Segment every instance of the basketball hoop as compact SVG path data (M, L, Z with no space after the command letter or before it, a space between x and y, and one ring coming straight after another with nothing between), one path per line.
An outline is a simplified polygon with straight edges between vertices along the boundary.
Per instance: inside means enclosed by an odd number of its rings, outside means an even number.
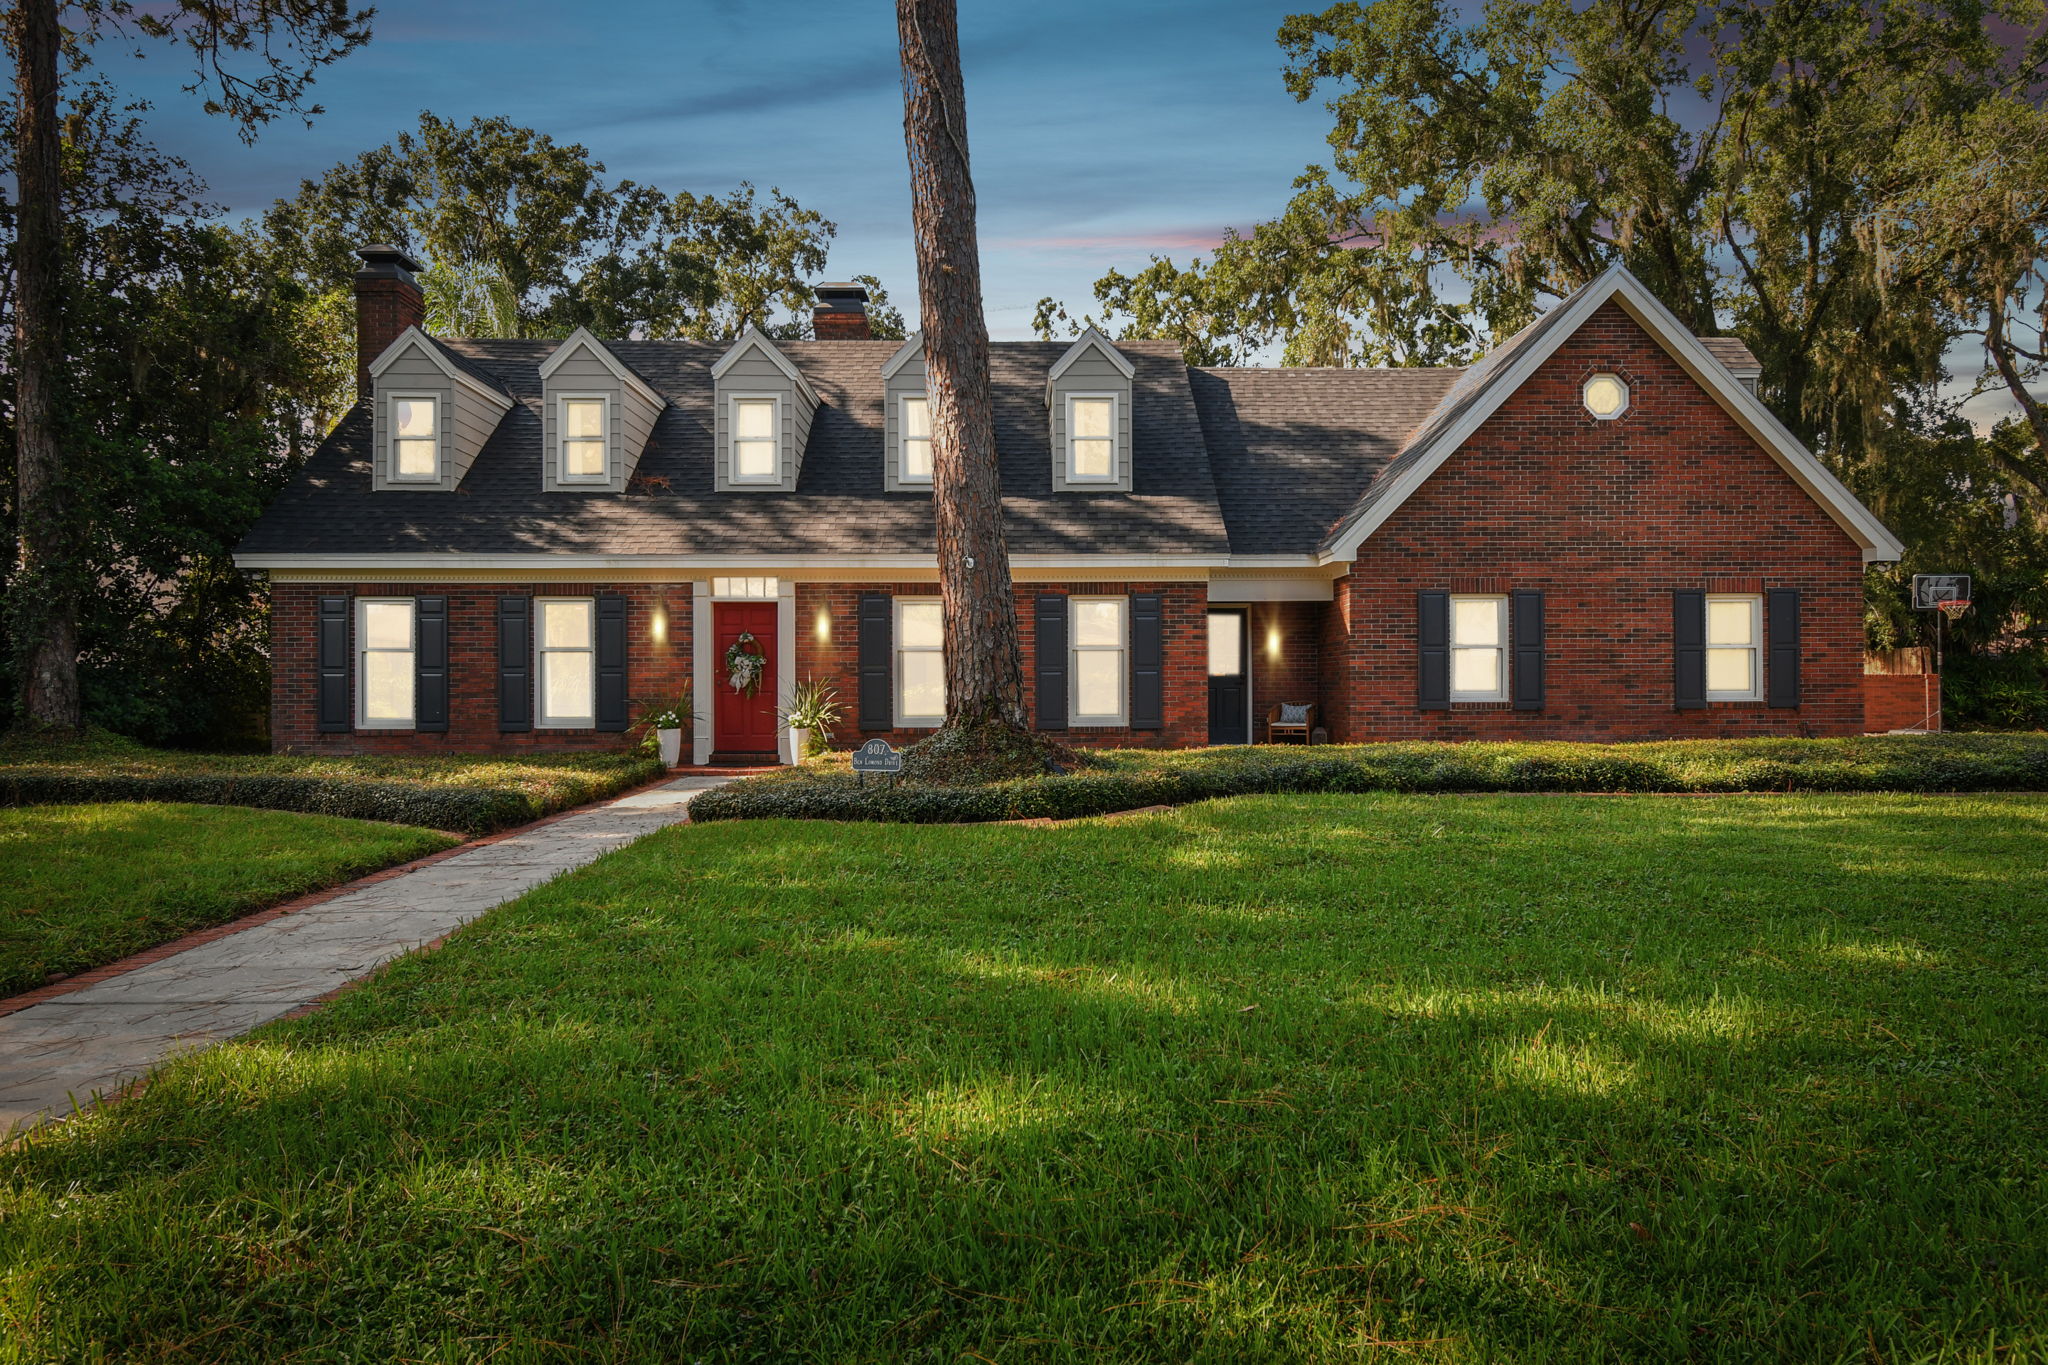
M1957 620L1971 608L1971 602L1967 599L1953 599L1936 602L1936 607L1949 621L1953 622Z

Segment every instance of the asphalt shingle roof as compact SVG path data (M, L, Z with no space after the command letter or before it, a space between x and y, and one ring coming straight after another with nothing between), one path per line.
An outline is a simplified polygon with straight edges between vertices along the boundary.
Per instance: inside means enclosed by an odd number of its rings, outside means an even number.
M883 365L900 347L895 341L816 341L777 344L821 397L795 493L720 493L713 488L712 369L726 343L608 341L612 354L667 399L628 492L543 492L540 365L560 343L552 340L441 340L436 342L463 370L515 399L455 492L371 490L369 409L360 404L328 438L240 544L241 553L759 555L931 554L935 544L929 496L883 490ZM1134 366L1132 493L1053 493L1044 380L1068 342L995 343L991 350L991 379L1009 548L1016 554L1292 555L1313 553L1367 513L1398 473L1473 404L1518 351L1540 338L1567 311L1560 305L1468 369L1188 369L1172 342L1118 342ZM1708 350L1733 369L1755 365L1735 338L1705 338Z
M719 493L713 488L712 367L727 345L671 341L606 343L616 356L668 399L626 494L541 491L540 365L557 341L449 340L443 346L516 398L455 492L371 491L369 412L360 405L332 434L241 543L241 553L397 553L824 554L931 553L935 547L929 496L883 492L882 365L901 345L890 341L793 341L778 346L821 396L795 493ZM1118 348L1133 361L1133 492L1054 495L1044 387L1046 373L1066 343L999 343L992 348L991 374L1009 547L1013 553L1225 554L1229 546L1185 369L1170 342L1127 342Z

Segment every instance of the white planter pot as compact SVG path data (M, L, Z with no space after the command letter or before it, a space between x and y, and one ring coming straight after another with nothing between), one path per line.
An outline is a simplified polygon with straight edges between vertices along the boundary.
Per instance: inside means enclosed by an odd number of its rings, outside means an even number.
M790 747L790 761L794 764L801 764L804 760L807 750L810 730L792 727L788 730Z
M681 752L682 732L681 728L661 728L656 731L659 757L665 767L673 768L679 764Z

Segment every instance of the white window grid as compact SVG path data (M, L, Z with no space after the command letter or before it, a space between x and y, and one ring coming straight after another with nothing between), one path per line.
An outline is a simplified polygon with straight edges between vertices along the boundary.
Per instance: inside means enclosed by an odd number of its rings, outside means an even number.
M1705 696L1708 701L1754 701L1762 699L1762 598L1760 594L1708 594L1705 598ZM1727 667L1740 664L1747 682L1741 687L1713 686L1718 676L1724 681ZM1729 639L1728 623L1739 621L1742 640ZM1739 614L1728 608L1743 608ZM1725 609L1717 613L1717 603Z
M387 418L390 446L389 478L394 483L431 483L439 481L443 467L444 431L442 395L430 392L393 392L387 398ZM400 438L399 433L399 407L401 403L426 403L431 414L431 435L426 437ZM424 473L403 473L402 469L404 448L409 444L429 444L433 450L432 471Z
M759 394L733 394L729 401L730 479L733 484L770 485L781 482L781 395L763 393ZM743 405L765 404L769 411L769 437L742 439L740 435L740 416ZM768 470L764 473L742 473L743 454L758 453L757 448L766 448Z
M1508 670L1508 646L1507 597L1495 594L1453 594L1450 598L1449 662L1450 700L1460 702L1490 702L1507 700ZM1491 608L1491 630L1461 641L1460 626L1479 614L1480 607ZM1460 680L1469 681L1483 670L1492 681L1486 687L1459 687Z
M905 483L928 484L932 482L932 451L929 397L925 394L906 394L899 399L899 428L901 456L898 480ZM924 435L913 436L912 411L917 412ZM914 459L914 455L921 455L921 459Z
M1071 483L1112 483L1117 480L1121 395L1113 392L1075 392L1065 396L1066 441L1063 455L1066 480ZM1107 438L1087 438L1105 441L1108 448L1108 467L1104 474L1085 474L1080 471L1077 456L1078 443L1082 439L1076 434L1075 405L1084 402L1105 402L1108 406Z
M413 729L416 723L417 697L412 690L412 680L416 678L417 639L417 614L415 600L409 597L358 597L355 604L355 638L356 724L360 729ZM372 655L401 657L406 661L399 675L407 680L409 703L403 716L392 715L373 717L370 713L370 675ZM406 643L404 647L371 644L369 625L372 607L403 606L407 615Z
M595 599L588 597L547 597L534 599L535 691L535 724L540 728L589 728L595 725L595 647L596 625ZM554 715L548 709L548 686L555 660L560 658L567 667L578 655L582 656L591 713L576 716ZM548 640L549 607L577 605L586 607L584 617L589 629L580 645L552 645Z
M893 669L894 721L899 728L932 728L942 724L944 715L943 632L943 615L939 620L941 634L935 644L909 644L906 617L912 608L928 613L939 611L941 598L895 598L892 636L896 656ZM914 655L938 662L940 681L940 707L934 713L912 712L906 706L905 695L908 678L907 657Z
M1076 597L1069 598L1069 724L1076 727L1122 726L1128 723L1129 665L1129 602L1127 597ZM1113 713L1083 712L1080 702L1082 659L1084 655L1111 655L1115 658L1117 680L1115 688L1117 707ZM1080 643L1076 626L1080 606L1107 602L1117 604L1117 639L1114 644Z
M603 393L564 393L558 395L556 411L558 482L572 484L589 484L606 483L609 479L609 458L611 411L610 395ZM571 404L592 402L599 404L599 435L593 438L574 438L570 437L568 416ZM596 473L577 473L572 470L572 447L595 446L598 457Z

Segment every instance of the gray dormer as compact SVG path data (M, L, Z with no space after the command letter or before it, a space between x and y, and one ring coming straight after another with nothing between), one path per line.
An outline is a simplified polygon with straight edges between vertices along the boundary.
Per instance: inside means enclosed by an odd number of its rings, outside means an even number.
M454 491L514 400L487 373L415 327L409 327L369 365L374 418L373 490L380 491Z
M1049 370L1046 393L1052 449L1052 487L1055 492L1129 492L1132 487L1131 456L1133 365L1099 332L1090 327Z
M912 335L881 369L884 382L885 490L892 492L929 492L931 488L931 421L921 333Z
M751 327L711 369L715 385L714 431L716 447L715 488L722 492L794 492L818 399L815 390L766 336Z
M541 364L544 492L624 492L666 401L587 330L580 327Z

